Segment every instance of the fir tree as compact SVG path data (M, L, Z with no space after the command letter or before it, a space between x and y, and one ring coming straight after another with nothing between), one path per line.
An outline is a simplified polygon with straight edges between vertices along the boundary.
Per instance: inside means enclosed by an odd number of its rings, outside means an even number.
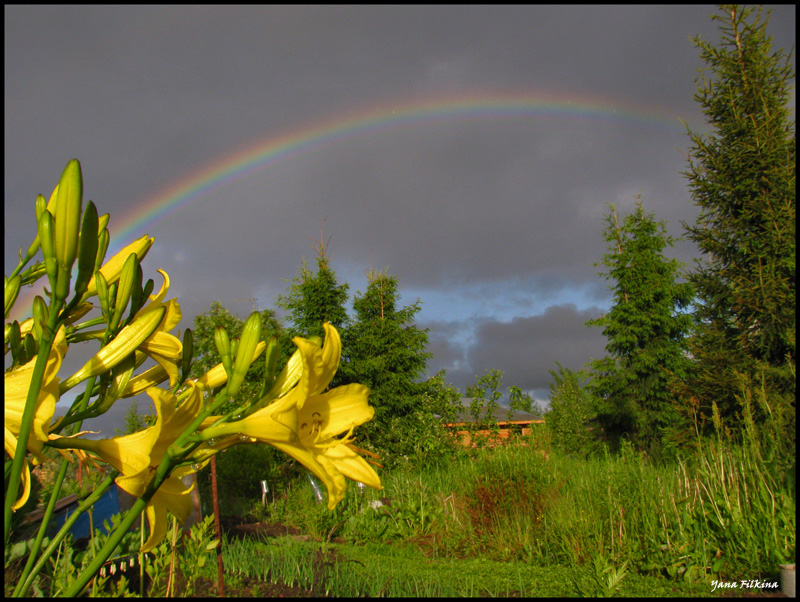
M674 239L667 235L664 223L656 221L654 215L646 213L639 201L635 210L620 223L614 205L606 218L607 226L603 234L610 251L599 264L608 270L600 273L603 278L612 281L613 301L610 312L586 324L601 327L607 340L607 358L592 361L593 378L588 388L599 400L598 417L601 425L612 441L626 435L644 448L657 452L666 429L673 427L676 412L671 384L685 377L688 366L686 355L686 336L692 323L690 315L681 311L688 307L692 299L691 284L677 282L680 268L679 262L663 257L664 247L674 245Z
M794 71L792 56L772 49L761 11L751 20L753 9L726 5L712 19L720 21L721 41L716 45L694 38L710 76L699 76L695 100L700 103L712 129L708 135L689 132L692 144L687 175L693 200L701 210L694 226L685 224L689 239L695 242L702 255L690 277L698 296L695 331L690 348L696 364L686 387L693 405L702 416L710 417L715 403L723 419L737 414L742 379L761 382L773 399L780 399L779 406L761 412L759 420L776 411L791 420L787 427L794 442L795 352L795 123L788 108ZM741 421L731 420L726 423L733 426Z
M355 318L343 335L343 346L347 346L348 354L339 371L343 383L362 383L370 388L370 403L375 409L375 418L363 428L365 436L376 448L395 450L398 437L397 426L404 422L406 427L414 421L416 413L424 409L426 396L430 388L423 379L427 361L432 355L426 352L428 331L417 328L413 321L421 306L419 300L410 306L398 307L399 297L397 279L386 272L376 272L371 270L368 274L368 285L365 292L355 294L353 302Z
M315 253L317 257L317 273L313 272L308 268L304 258L299 274L293 281L286 295L279 296L277 305L288 312L288 319L291 325L288 331L291 336L300 336L305 337L316 336L323 337L323 324L328 321L341 332L347 327L349 321L346 309L349 287L347 283L339 285L334 271L330 268L326 244L323 238L321 229L320 241L315 245ZM344 345L343 353L347 350Z

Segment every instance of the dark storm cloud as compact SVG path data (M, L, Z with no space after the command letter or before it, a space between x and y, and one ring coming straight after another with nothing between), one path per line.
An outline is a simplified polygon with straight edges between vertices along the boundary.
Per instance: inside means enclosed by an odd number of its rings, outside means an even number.
M157 240L143 266L149 277L166 268L183 307L183 329L215 299L245 316L254 297L259 307L270 307L299 270L301 258L314 259L310 238L318 240L323 221L333 267L352 292L366 288L364 272L371 264L398 277L404 305L421 298L420 324L429 326L433 367L448 367L448 379L462 387L489 367L507 371L506 383L541 391L556 360L574 369L603 352L600 334L581 326L594 307L606 307L609 296L593 265L606 250L601 234L607 203L629 210L638 191L674 237L681 234L680 220L692 222L696 213L682 175L689 142L677 119L704 130L703 116L692 98L700 58L689 37L719 40L712 6L104 6L5 6L5 274L14 269L18 249L29 244L33 234L33 201L37 193L49 194L66 162L74 156L82 160L86 197L112 216L112 231L162 191L245 148L313 126L361 116L378 107L399 108L424 100L521 94L617 110L616 119L546 117L467 121L434 120L363 134L280 161L194 201L186 209L146 228ZM778 47L791 48L795 38L795 7L776 7L769 29ZM686 262L694 255L692 245L680 242L669 254Z
M548 389L551 378L549 371L556 368L556 362L569 369L578 370L590 361L604 356L605 341L599 329L586 327L584 323L601 315L601 311L596 308L580 310L571 304L548 307L541 315L518 317L506 322L489 318L475 321L469 326L474 333L466 356L450 342L449 336L455 336L459 329L456 325L427 325L438 334L432 338L431 348L439 352L429 365L431 372L448 367L448 375L453 383L462 388L490 369L501 369L504 386L517 386L524 390L542 392ZM440 339L439 332L448 333Z

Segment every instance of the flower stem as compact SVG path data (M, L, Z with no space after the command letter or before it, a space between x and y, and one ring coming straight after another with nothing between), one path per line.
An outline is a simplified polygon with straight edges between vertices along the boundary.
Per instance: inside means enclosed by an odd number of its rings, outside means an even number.
M42 330L42 338L31 378L31 383L21 421L16 450L14 456L5 499L4 514L4 541L8 543L11 527L12 507L16 501L20 483L20 479L26 459L27 446L35 415L37 402L43 381L47 364L59 322L59 315L63 302L54 301L50 308L47 324Z
M80 595L91 580L100 569L119 544L124 536L129 532L133 524L142 512L163 481L167 478L169 471L169 461L161 464L158 470L143 494L141 498L137 499L117 527L109 536L104 546L84 570L80 573L64 595L69 598L76 597Z
M97 486L91 495L87 497L69 517L39 558L26 578L24 571L20 578L20 582L13 593L13 597L23 597L32 584L35 577L44 567L46 562L56 550L66 535L81 515L86 510L98 501L111 485L115 477L120 473L113 471L102 483ZM30 558L35 558L35 554L31 552Z

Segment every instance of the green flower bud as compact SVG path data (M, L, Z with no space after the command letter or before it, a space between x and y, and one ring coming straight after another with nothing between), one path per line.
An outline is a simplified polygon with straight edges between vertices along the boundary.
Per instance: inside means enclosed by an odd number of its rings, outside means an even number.
M181 371L181 381L184 381L189 375L193 358L193 335L192 330L187 328L184 333L183 340L182 362Z
M98 242L97 253L94 265L94 272L98 271L102 266L105 259L105 255L110 243L110 234L107 228L103 228L98 235Z
M5 332L5 343L9 345L12 355L12 361L15 365L19 363L22 351L22 342L19 322L15 320L10 324L6 325Z
M140 263L137 263L137 266L135 278L131 293L131 301L129 319L139 311L144 304L147 298L143 294L142 284L143 276L143 272Z
M231 377L229 378L228 391L231 396L235 395L241 386L252 362L255 349L261 338L262 322L261 315L257 312L253 312L248 318L243 328L236 354Z
M10 280L8 278L4 278L4 316L7 318L18 296L21 285L21 277L17 275Z
M259 398L263 397L270 389L275 379L275 373L280 350L277 338L273 336L268 340L265 355L265 370L263 383Z
M103 314L107 316L111 315L109 301L109 292L107 283L105 278L99 270L95 274L95 281L97 289L97 294Z
M26 254L26 257L23 263L27 263L27 261L34 257L40 246L40 239L38 233L38 221L41 215L46 208L46 202L43 195L39 194L36 199L35 205L37 224L37 234L29 248Z
M142 290L141 299L143 305L152 293L154 289L154 280L149 278Z
M35 210L37 219L37 223L39 218L43 212L47 208L47 204L45 199L43 195L39 194L36 199L35 204Z
M98 219L98 235L105 229L107 228L110 216L111 215L107 213L102 215Z
M42 337L43 327L48 323L48 310L45 301L41 296L37 295L34 299L32 309L34 323L33 324L32 333L37 341L41 341Z
M51 213L45 210L39 218L38 225L39 237L44 258L45 269L52 289L55 290L57 282L58 272L58 265L55 248L55 222Z
M74 158L67 165L63 171L59 182L55 216L56 228L55 244L59 265L66 273L68 282L72 266L77 256L82 206L82 177L80 163Z
M129 302L136 277L136 272L138 265L138 259L136 253L131 253L124 264L119 278L117 292L110 326L111 330L115 330L121 319L124 311Z
M216 347L220 355L223 366L225 371L228 376L228 380L230 380L232 367L231 364L231 347L228 335L225 329L221 326L216 326L214 334L214 339Z
M87 289L89 281L94 273L94 266L97 254L98 244L98 222L97 211L94 203L90 201L87 206L84 212L81 227L78 255L78 270L75 282L74 289L76 300L81 297Z
M23 351L21 363L26 363L35 357L38 352L38 345L35 338L32 333L28 332L23 339L22 344Z

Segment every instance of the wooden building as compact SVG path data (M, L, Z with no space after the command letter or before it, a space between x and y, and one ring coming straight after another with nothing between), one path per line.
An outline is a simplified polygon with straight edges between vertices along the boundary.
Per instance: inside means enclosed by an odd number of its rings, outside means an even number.
M473 440L473 434L484 441L489 446L499 445L510 439L513 433L524 436L530 435L535 424L544 424L544 419L540 416L527 412L512 410L503 406L496 407L491 417L486 415L486 411L476 419L470 411L469 407L472 401L470 398L462 398L461 403L464 409L458 412L452 422L444 425L453 430L455 435L460 437L462 445L473 447L477 445ZM483 427L496 421L498 428L497 432L492 433L491 429ZM477 421L477 431L474 429Z

